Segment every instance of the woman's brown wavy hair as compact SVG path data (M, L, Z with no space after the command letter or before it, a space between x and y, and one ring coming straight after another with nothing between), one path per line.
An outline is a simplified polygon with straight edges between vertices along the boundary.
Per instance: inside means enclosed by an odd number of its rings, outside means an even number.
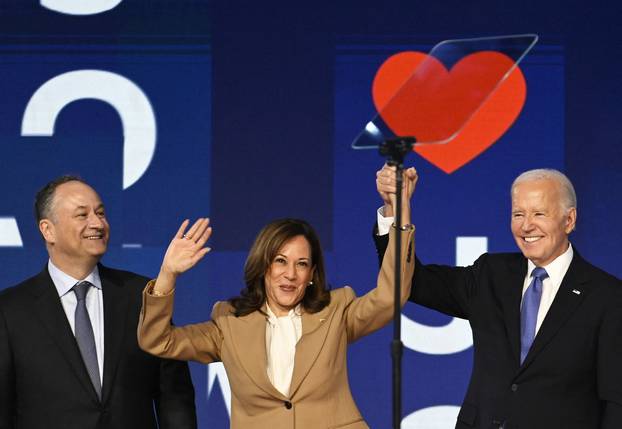
M306 289L301 303L306 312L313 313L320 311L330 303L330 292L326 283L324 262L320 243L317 235L311 226L304 220L287 218L274 221L265 226L259 233L251 248L244 267L245 288L241 290L240 295L229 300L230 304L235 308L234 313L236 317L247 315L255 311L260 311L266 300L265 283L265 276L272 262L284 244L296 236L303 236L309 243L311 250L311 265L315 268L311 284Z

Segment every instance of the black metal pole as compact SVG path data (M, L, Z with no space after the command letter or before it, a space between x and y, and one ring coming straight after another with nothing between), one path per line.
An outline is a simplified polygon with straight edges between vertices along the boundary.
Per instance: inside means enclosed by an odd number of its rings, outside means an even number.
M394 334L391 347L393 367L392 369L393 387L393 429L400 429L402 412L401 393L402 395L401 380L403 345L401 338L401 310L400 306L401 288L401 238L402 216L401 209L402 205L403 171L403 163L396 166L396 196L397 206L395 216L395 220L397 231L395 242L395 264L394 311L394 321L393 319Z
M411 151L413 146L416 141L414 137L405 137L386 141L380 148L380 153L388 159L387 163L396 167L396 207L394 207L395 223L397 231L395 243L395 277L394 298L393 339L391 345L392 368L393 418L393 429L400 429L402 412L402 403L401 398L402 394L401 383L403 344L401 340L401 254L402 204L403 174L404 161L405 155Z

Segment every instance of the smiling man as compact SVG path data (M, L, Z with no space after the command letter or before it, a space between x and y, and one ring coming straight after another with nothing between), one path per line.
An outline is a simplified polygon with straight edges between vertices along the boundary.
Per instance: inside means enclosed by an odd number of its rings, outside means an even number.
M576 226L577 206L575 191L567 177L557 170L539 169L525 172L516 178L511 188L511 230L521 253L484 254L470 267L456 267L422 264L417 257L410 300L448 315L469 320L473 333L474 361L470 383L455 428L540 429L622 429L622 285L620 280L591 265L580 256L570 243L569 236ZM378 233L375 238L380 255L384 253L386 245L385 229L392 221L388 198L395 190L394 172L386 165L377 175L377 188L386 205L378 213ZM411 179L407 170L405 180Z
M78 177L63 176L47 184L38 192L35 202L35 213L38 227L49 255L48 263L38 275L0 293L0 429L37 429L42 428L93 429L161 428L176 429L196 429L196 420L193 388L186 363L155 358L139 349L135 335L141 303L141 291L148 279L132 273L111 269L98 263L106 251L110 232L103 203L96 191Z

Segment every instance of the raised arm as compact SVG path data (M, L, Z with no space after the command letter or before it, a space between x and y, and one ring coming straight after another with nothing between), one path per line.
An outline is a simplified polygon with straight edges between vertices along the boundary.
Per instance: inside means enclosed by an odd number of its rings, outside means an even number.
M401 292L400 303L402 307L409 297L414 269L414 227L411 223L410 208L410 203L418 178L415 168L410 168L404 175L404 185L402 197L402 218L404 226L400 231L395 227L391 227L388 249L384 255L377 282L376 288L360 298L353 299L346 309L346 317L348 340L351 342L386 325L392 319L394 304L395 266L397 257L394 244L397 234L401 234L401 268L400 272L401 284ZM388 192L387 199L391 212L395 212L396 204L395 192ZM394 167L384 166L389 171L394 172ZM352 299L354 295L350 290L351 295Z
M476 276L480 266L485 263L486 255L480 257L473 267L454 267L439 265L423 265L414 254L415 266L414 276L408 282L413 284L409 300L454 317L467 318L470 312L469 303L469 298L473 292ZM374 229L373 237L380 263L382 263L385 254L390 247L387 231L388 227L393 220L394 211L391 202L391 197L396 193L396 185L394 168L386 165L376 173L376 184L377 190L384 204L378 216L378 222ZM411 182L417 183L417 172L413 169L406 169L404 175L404 183ZM414 185L409 191L413 191Z
M183 360L194 360L205 363L220 360L221 333L215 320L181 327L176 327L171 324L173 309L174 289L177 276L193 267L211 249L204 247L211 233L208 219L199 219L187 232L188 220L184 221L172 240L166 252L158 278L148 283L143 293L143 302L137 332L139 346L148 353L165 358ZM214 320L217 305L212 316Z

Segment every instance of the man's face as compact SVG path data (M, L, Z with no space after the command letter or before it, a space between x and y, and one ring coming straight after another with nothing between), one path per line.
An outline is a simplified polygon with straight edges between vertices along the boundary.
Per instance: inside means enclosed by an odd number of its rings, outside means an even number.
M50 254L52 258L65 263L97 262L106 251L109 237L109 226L106 219L103 204L98 195L89 185L76 181L72 181L60 185L56 188L52 203L50 219L43 219L40 223L40 228L50 250Z
M574 228L576 220L576 208L566 210L562 207L560 187L556 180L546 179L527 181L517 184L514 188L512 194L512 211L511 230L518 246L525 257L529 259L537 266L545 266L566 251L568 246L568 235Z

